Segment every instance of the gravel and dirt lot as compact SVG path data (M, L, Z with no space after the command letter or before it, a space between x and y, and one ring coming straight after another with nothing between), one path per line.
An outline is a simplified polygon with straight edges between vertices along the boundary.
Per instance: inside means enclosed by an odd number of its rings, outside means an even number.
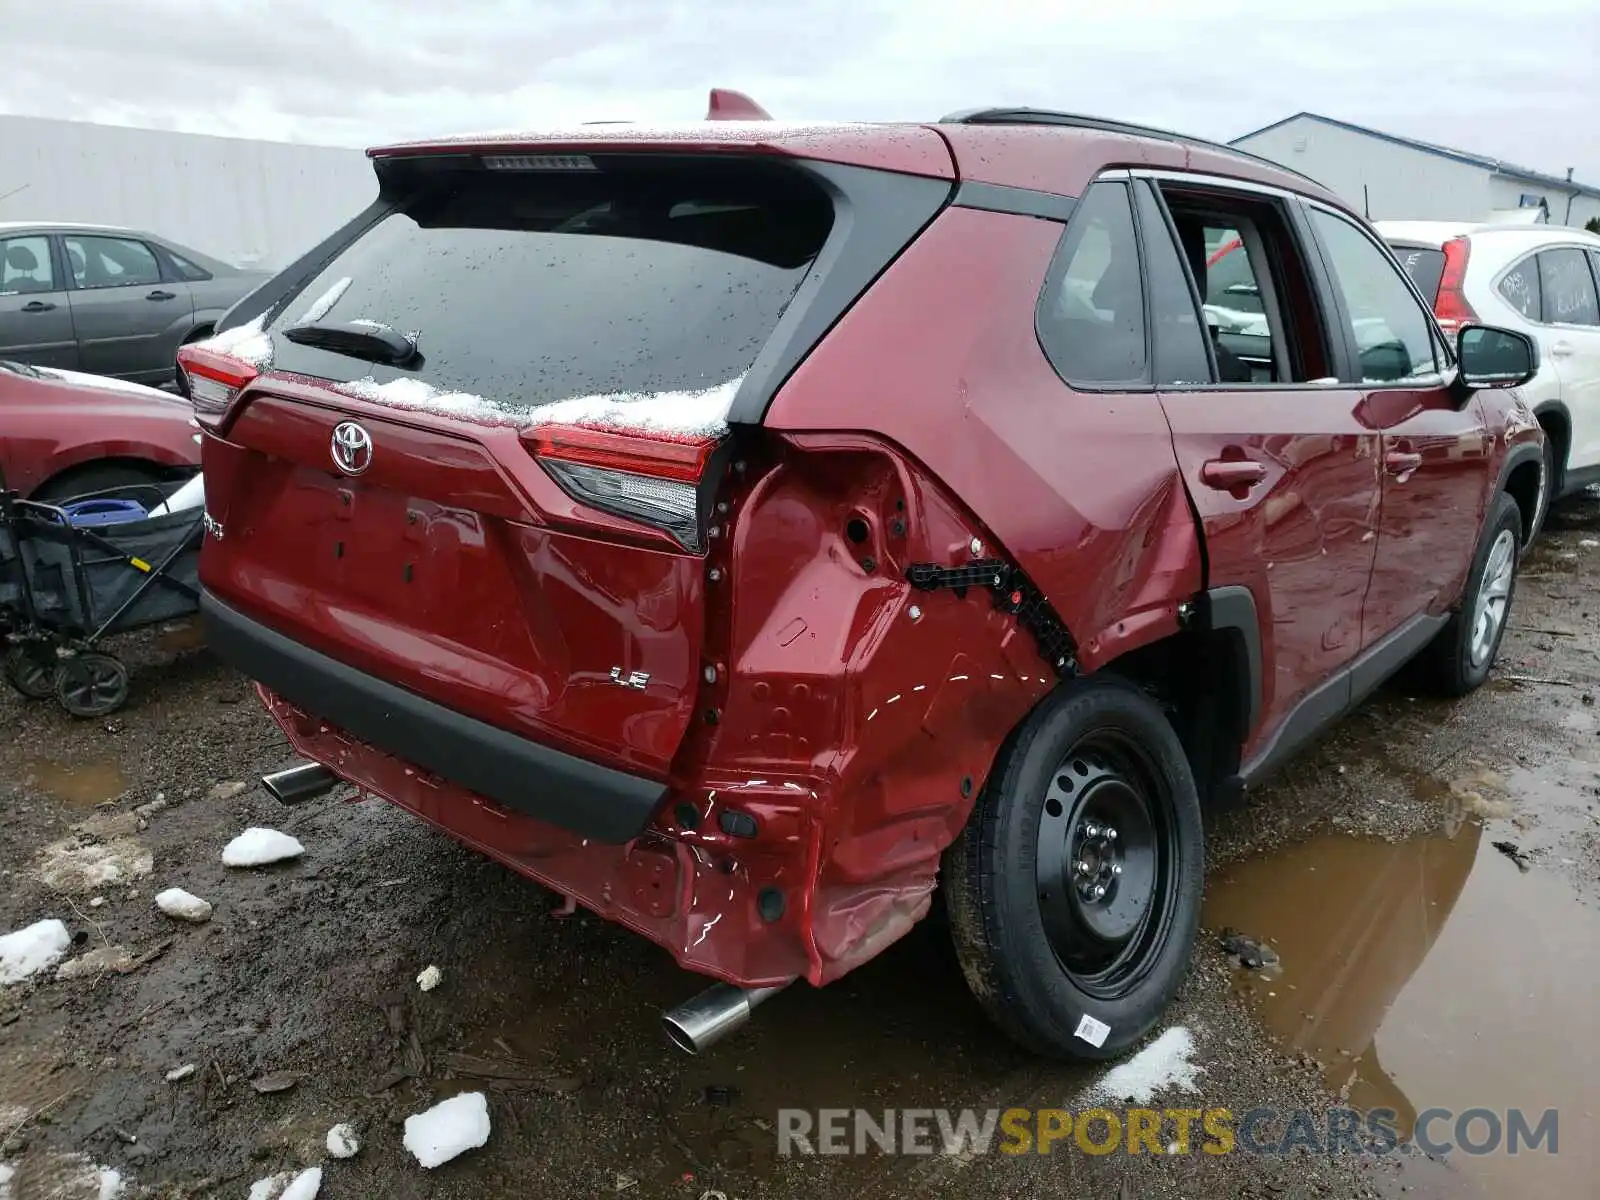
M1395 1108L1403 1132L1424 1108L1559 1109L1559 1153L1469 1158L1082 1153L1069 1140L1043 1155L779 1157L775 1129L779 1108L1049 1108L1121 1103L1099 1086L1107 1071L1030 1061L985 1025L933 923L834 987L791 989L762 1008L749 1028L698 1059L680 1056L659 1034L658 1013L702 986L652 946L583 912L560 917L554 897L379 801L348 803L348 792L285 810L254 783L291 757L247 685L180 630L125 640L134 691L126 710L103 722L74 722L53 705L0 696L0 935L54 917L75 937L68 959L112 964L60 981L52 969L0 991L0 1172L14 1200L89 1200L114 1194L110 1169L127 1197L240 1197L272 1173L321 1165L327 1200L564 1197L1204 1197L1597 1195L1600 1091L1600 807L1600 504L1560 512L1525 566L1511 633L1491 684L1461 704L1415 698L1391 685L1241 811L1218 816L1210 835L1206 927L1196 966L1169 1015L1167 1046L1193 1045L1155 1074L1152 1107ZM404 1118L464 1090L486 1093L493 1127L487 1145L425 1171L402 1146ZM282 830L305 846L298 860L254 870L224 867L221 848L250 825ZM156 910L154 895L179 886L215 906L209 922L183 923ZM355 1126L362 1149L350 1160L330 1159L323 1139L341 1121ZM424 993L415 977L432 965L442 982Z

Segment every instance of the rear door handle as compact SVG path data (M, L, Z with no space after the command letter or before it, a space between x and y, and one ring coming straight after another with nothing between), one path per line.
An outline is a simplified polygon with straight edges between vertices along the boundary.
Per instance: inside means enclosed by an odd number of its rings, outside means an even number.
M1266 476L1266 467L1258 462L1247 460L1234 460L1220 459L1205 462L1201 467L1200 478L1202 483L1217 490L1230 491L1249 487L1261 482Z
M168 291L158 289L149 292L145 298L152 301L163 301L170 300L175 298L175 293Z
M23 306L20 311L27 313L40 313L52 311L57 307L54 303L44 302L35 300Z
M1422 455L1418 453L1391 451L1385 455L1385 466L1390 474L1398 476L1406 475L1420 467L1422 463Z

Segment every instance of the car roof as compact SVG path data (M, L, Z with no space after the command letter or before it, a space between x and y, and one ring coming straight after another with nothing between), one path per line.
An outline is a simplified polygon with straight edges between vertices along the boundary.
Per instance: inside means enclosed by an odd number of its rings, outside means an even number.
M150 238L155 236L147 232L129 227L88 223L39 221L0 221L0 235L13 232L26 230L43 234L77 232L110 233Z
M1373 224L1384 240L1440 247L1448 240L1463 236L1475 239L1491 237L1498 241L1513 242L1528 246L1536 246L1551 243L1580 243L1600 248L1600 237L1578 227L1542 224L1517 224L1381 220Z
M1032 108L984 108L957 113L932 122L905 123L791 122L746 118L748 110L735 110L740 119L721 119L714 96L709 120L675 124L603 123L548 130L504 130L380 146L367 151L374 160L476 150L491 153L521 150L646 152L667 146L686 151L760 153L825 160L923 175L1076 195L1105 167L1148 167L1210 174L1278 187L1348 209L1331 191L1305 175L1238 149L1184 134L1097 117Z

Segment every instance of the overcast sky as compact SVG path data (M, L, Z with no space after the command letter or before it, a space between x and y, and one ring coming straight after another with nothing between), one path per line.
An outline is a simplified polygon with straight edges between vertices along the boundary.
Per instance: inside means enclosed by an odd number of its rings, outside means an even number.
M926 119L959 108L999 102L1051 106L1162 125L1225 140L1302 109L1490 155L1600 185L1600 5L1593 0L1290 0L1280 3L1226 0L931 0L0 0L0 111L352 146L441 132L558 124L587 119L695 119L711 85L745 89L779 118Z

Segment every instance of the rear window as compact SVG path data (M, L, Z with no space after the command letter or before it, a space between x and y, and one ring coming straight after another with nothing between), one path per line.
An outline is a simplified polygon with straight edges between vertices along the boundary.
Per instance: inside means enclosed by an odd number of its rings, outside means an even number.
M415 340L422 360L407 371L273 337L272 367L356 385L369 398L424 407L433 395L450 400L441 409L470 417L496 413L513 418L536 406L565 400L602 409L647 398L702 411L707 394L726 402L767 341L829 233L834 213L827 195L804 175L777 165L697 162L663 168L657 161L608 162L599 170L426 170L413 199L367 231L276 313L266 328L272 335L308 319L333 324L380 324Z
M1390 244L1394 254L1423 297L1431 304L1436 300L1445 262L1445 257L1442 250L1425 247L1408 246L1401 244Z

